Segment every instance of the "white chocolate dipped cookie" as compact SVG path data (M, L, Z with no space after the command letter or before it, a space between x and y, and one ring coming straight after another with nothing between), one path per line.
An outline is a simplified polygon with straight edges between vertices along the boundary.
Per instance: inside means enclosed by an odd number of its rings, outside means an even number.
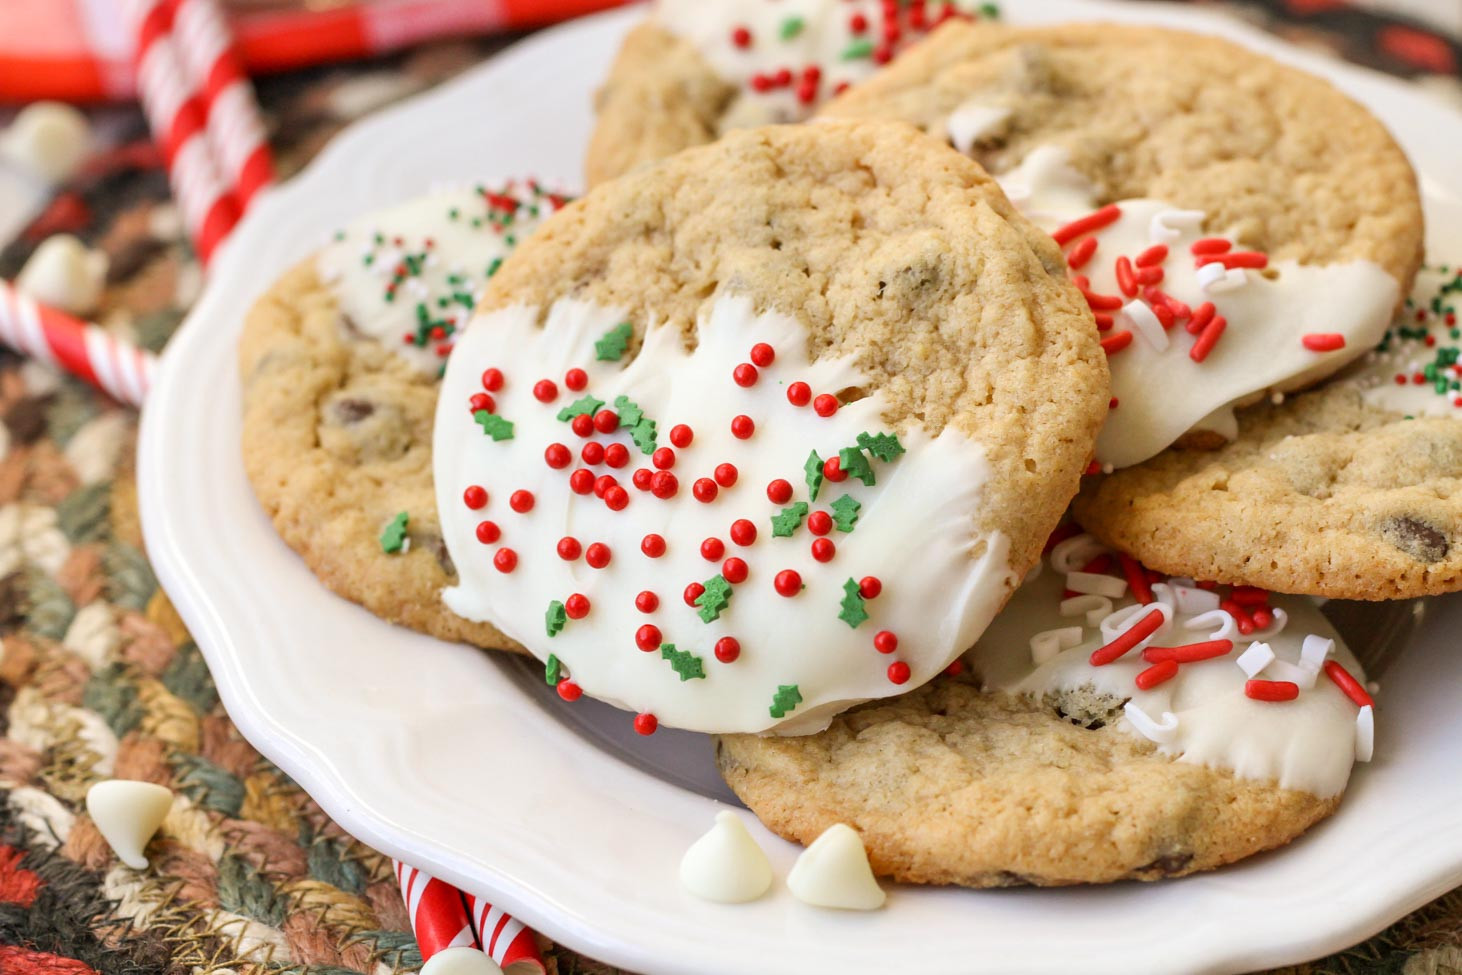
M1235 435L1232 407L1312 384L1367 351L1380 339L1420 260L1422 218L1414 174L1390 135L1366 110L1323 81L1222 40L1157 29L1103 24L1021 29L954 22L824 108L826 117L894 117L911 121L969 153L1001 180L1013 202L1062 244L1072 277L1087 295L1111 361L1114 400L1097 448L1097 462L1109 469L1139 463L1176 441L1221 442Z
M646 20L628 34L596 100L597 122L585 164L590 187L642 164L712 140L732 129L806 120L823 102L868 76L934 28L952 19L991 19L998 15L996 5L968 0L934 0L928 3L892 4L877 0L654 0Z
M330 588L390 621L451 640L502 641L487 627L470 625L441 606L436 594L456 576L439 533L431 483L430 436L440 372L446 355L482 288L517 242L566 200L533 183L510 183L437 191L363 217L336 233L315 256L286 273L250 310L238 349L244 389L243 456L254 491L282 537Z
M833 822L848 822L862 837L876 872L904 881L974 886L1047 885L1157 879L1206 870L1284 844L1335 809L1355 761L1369 760L1374 744L1374 711L1358 665L1312 602L1251 589L1205 588L1151 573L1132 560L1106 550L1089 535L1074 535L1055 544L1041 573L1026 582L963 661L965 670L896 700L872 703L838 716L822 734L799 738L726 736L718 740L719 764L728 783L767 826L785 837L808 844Z
M973 643L1035 558L1084 467L1108 396L1103 358L1079 294L1066 280L1054 244L1015 212L980 168L900 122L747 129L616 180L563 210L503 265L450 358L435 426L435 480L443 535L461 581L443 599L466 619L489 624L540 657L565 698L588 694L637 713L635 727L646 734L660 723L699 730L812 732L854 702L897 694L930 680Z

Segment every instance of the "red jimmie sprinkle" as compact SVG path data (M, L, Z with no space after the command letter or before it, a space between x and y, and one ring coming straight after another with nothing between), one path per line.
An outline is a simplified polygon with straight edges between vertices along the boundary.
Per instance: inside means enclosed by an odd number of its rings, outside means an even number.
M732 463L722 463L715 468L713 472L713 476L716 483L721 487L729 488L735 484L739 475L737 468Z
M708 537L701 542L700 549L700 553L705 560L710 561L719 561L724 555L725 547L723 542L719 539L714 537Z
M737 415L731 422L731 431L733 436L738 439L744 440L748 439L754 434L755 428L755 423L749 416L743 415Z
M602 543L596 542L590 544L585 551L585 560L592 568L601 569L605 567L610 563L612 556L610 548Z
M1063 246L1080 236L1105 227L1119 219L1121 215L1121 208L1114 204L1109 204L1056 230L1052 235L1058 244Z
M612 468L618 469L626 466L630 459L629 451L623 444L613 443L604 449L604 462Z
M749 363L740 363L733 369L733 381L739 386L746 388L755 385L758 379L758 371L755 366Z
M839 407L839 403L836 397L831 394L824 393L817 396L813 401L813 407L815 412L820 416L825 417L829 417L836 413Z
M659 447L651 454L651 462L654 467L659 470L667 470L673 468L676 460L676 454L670 447Z
M572 702L578 700L582 695L582 689L574 682L567 678L563 678L556 684L556 689L561 699L567 702Z
M787 480L778 478L769 482L766 493L769 500L775 504L785 504L792 496L792 486Z
M727 636L718 639L714 645L714 654L717 660L723 663L732 663L740 656L740 643L733 637Z
M811 545L811 555L817 562L828 562L835 556L836 552L835 542L827 538L816 538Z
M583 468L576 470L570 475L569 484L572 491L577 494L584 495L591 493L594 489L596 478L592 472Z
M608 434L614 432L619 427L619 416L612 410L600 410L593 416L593 428L602 434Z
M896 635L890 631L885 630L877 632L873 639L873 646L879 653L888 654L895 652L898 647L898 639Z
M641 543L641 552L649 558L658 558L664 555L666 548L665 539L660 535L653 532L644 536Z
M1165 261L1169 252L1167 245L1163 244L1156 244L1141 252L1133 262L1139 268L1150 268L1159 265Z
M682 597L687 606L696 607L696 602L705 591L704 586L698 582L692 582L687 585L683 591Z
M775 358L775 351L772 346L766 343L757 343L750 350L751 361L758 367L766 368L772 364Z
M574 561L581 555L582 547L579 541L571 536L565 536L558 541L556 550L560 558L566 561Z
M587 374L583 369L577 368L571 368L565 374L564 379L564 383L567 388L572 391L581 391L586 388L588 379Z
M1138 291L1138 284L1131 261L1125 255L1118 258L1115 263L1115 273L1118 286L1124 295L1129 298L1135 297Z
M790 384L787 388L787 399L792 405L800 407L808 404L811 400L811 388L806 382L797 381Z
M490 392L495 392L501 389L503 382L503 374L498 368L488 368L481 374L481 383L484 389Z
M1254 608L1251 614L1251 618L1255 629L1261 629L1266 628L1273 623L1273 613L1268 607L1262 606Z
M568 466L572 460L572 454L568 447L561 443L551 443L545 450L544 457L548 466L555 469L561 469Z
M1068 264L1074 270L1082 268L1091 258L1097 250L1098 243L1095 237L1087 236L1077 242L1068 255Z
M692 492L696 500L702 503L709 503L715 500L719 490L715 481L709 478L699 478L693 483Z
M842 470L839 457L834 456L829 458L824 462L823 470L824 477L829 481L835 483L839 483L846 480L847 474Z
M658 609L659 601L657 594L649 590L644 590L637 594L635 598L635 605L638 610L643 613L652 613Z
M1293 700L1298 697L1299 689L1296 683L1285 681L1276 681L1257 679L1246 680L1245 689L1245 695L1252 699L1273 702L1280 702Z
M1190 245L1190 253L1196 256L1205 255L1222 254L1232 249L1232 243L1227 239L1218 237L1202 238Z
M911 674L909 666L906 662L896 661L887 666L887 678L894 684L901 685L907 682L910 678Z
M634 718L633 725L635 731L642 736L648 736L654 734L658 727L658 722L656 718L653 714L647 712L639 714Z
M807 519L807 525L812 534L819 536L825 536L832 530L833 524L831 516L825 511L818 510L811 513Z
M1259 586L1233 586L1228 597L1240 606L1251 606L1267 604L1271 595L1269 591Z
M1113 355L1127 348L1133 341L1132 331L1123 330L1101 340L1101 345L1106 355Z
M670 442L677 448L685 448L689 446L693 440L694 436L693 428L685 424L678 424L672 427L669 436Z
M1373 706L1373 699L1363 686L1337 661L1331 660L1324 663L1324 670L1326 674L1341 690L1349 699L1359 707Z
M463 495L464 504L470 509L479 510L487 504L489 499L488 492L479 485L473 485L466 488Z
M1346 344L1344 336L1338 333L1309 333L1302 337L1302 345L1310 351L1323 352L1335 351L1344 348Z
M1133 595L1139 603L1146 605L1152 603L1154 598L1143 568L1137 560L1126 554L1119 554L1118 558Z
M1081 290L1090 308L1094 311L1115 311L1121 308L1124 303L1122 297L1094 292L1083 286Z
M774 588L781 595L785 597L795 597L801 590L802 584L800 575L796 570L786 569L778 572L774 578Z
M749 575L749 569L747 563L739 557L734 556L725 560L722 566L722 574L726 581L735 584L743 583Z
M1262 269L1268 266L1268 256L1262 252L1248 252L1235 252L1202 256L1197 259L1198 266L1217 262L1227 269L1241 268L1252 269Z
M534 384L533 391L534 398L542 402L547 403L552 401L558 396L558 390L556 384L550 380L544 379Z
M732 523L729 533L733 542L739 546L746 547L754 543L757 537L757 530L755 524L747 519L738 519Z
M1192 347L1189 354L1191 359L1196 362L1201 363L1207 358L1226 328L1227 322L1223 316L1215 315L1204 328Z
M493 559L493 566L502 573L510 573L516 568L518 560L516 552L512 548L503 547L496 552Z
M1177 675L1179 668L1178 661L1171 659L1167 659L1156 663L1139 673L1134 680L1135 686L1141 690L1148 690L1161 684Z
M495 402L491 396L485 393L478 392L469 397L469 410L474 413L480 411L485 411L489 413L495 412Z
M878 577L869 575L862 578L859 582L859 593L866 600L876 599L881 593L882 589L882 585L881 581Z
M1123 656L1143 640L1148 638L1162 626L1165 618L1161 609L1154 609L1134 625L1119 635L1109 643L1092 652L1089 663L1093 666L1100 666L1112 663Z
M1232 640L1222 639L1168 647L1149 646L1142 653L1143 659L1150 663L1158 663L1169 660L1179 663L1196 662L1226 655L1233 650Z
M501 531L498 525L489 519L478 523L476 527L476 536L481 543L486 544L491 544L497 541L501 535Z
M649 652L659 649L662 642L662 634L658 627L647 623L637 629L635 637L636 644L642 651Z

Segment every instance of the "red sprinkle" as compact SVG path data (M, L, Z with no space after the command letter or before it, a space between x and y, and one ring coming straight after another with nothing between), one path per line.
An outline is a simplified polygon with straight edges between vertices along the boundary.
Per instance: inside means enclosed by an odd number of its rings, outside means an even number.
M1346 343L1343 335L1338 333L1310 333L1302 336L1302 344L1306 349L1317 352L1325 352L1338 350L1344 348Z
M505 547L499 549L494 556L493 560L494 568L503 573L510 573L516 568L518 559L516 552L510 548Z
M501 531L498 525L489 519L478 523L476 527L476 536L481 543L486 544L491 544L497 541L501 535Z
M755 423L749 416L743 415L738 415L732 419L730 428L734 437L743 440L749 439L753 434L755 430Z
M756 366L764 368L770 366L775 358L775 351L772 346L766 343L757 343L751 348L750 355L751 360Z
M841 468L839 457L834 456L829 458L824 462L823 469L824 477L829 481L835 483L839 483L846 480L847 475Z
M1123 330L1101 340L1101 345L1105 353L1109 356L1125 349L1132 343L1133 337L1132 332L1128 330Z
M811 533L818 536L825 536L833 529L833 522L831 517L825 510L815 510L807 517L807 525Z
M1273 613L1267 606L1259 606L1252 611L1251 616L1253 624L1256 629L1265 629L1273 623Z
M1222 254L1232 249L1232 243L1227 239L1218 237L1202 238L1190 245L1190 251L1194 256L1203 255Z
M752 35L749 29L744 26L737 26L733 28L730 37L734 46L744 49L750 47L752 43Z
M628 492L621 485L615 484L607 489L604 495L605 503L610 510L619 511L628 506L630 500Z
M581 391L586 387L588 379L586 372L582 369L578 368L571 368L565 374L564 379L564 383L567 388L572 391Z
M561 469L568 466L572 460L572 454L568 447L561 443L551 443L545 450L544 457L548 466L554 469Z
M956 659L943 671L944 675L948 677L958 677L964 670L964 661L961 659Z
M1281 702L1297 699L1299 691L1297 684L1287 681L1276 681L1257 679L1248 679L1245 685L1245 695L1252 699L1273 702Z
M481 383L484 389L490 392L495 392L501 389L503 382L503 374L498 368L488 368L481 374Z
M629 451L623 444L615 443L605 448L604 455L605 463L612 468L618 469L626 466L630 459Z
M1168 659L1156 663L1139 673L1134 680L1136 687L1141 690L1148 690L1165 682L1178 674L1179 665L1176 660Z
M674 466L676 459L676 454L670 447L659 447L652 453L651 460L652 465L657 469L662 470L668 470Z
M898 639L896 635L890 631L884 630L876 633L873 639L873 643L874 647L879 653L888 654L895 652L898 647Z
M1205 302L1194 309L1185 327L1188 332L1196 335L1202 332L1216 314L1216 307L1210 302Z
M1124 303L1122 298L1116 295L1110 295L1093 292L1084 286L1081 290L1090 308L1094 311L1115 311L1121 308Z
M602 434L608 434L614 432L619 427L619 417L613 410L600 410L593 417L593 428Z
M865 600L870 599L875 599L881 594L882 586L881 580L875 576L865 576L859 582L859 590L860 594Z
M783 504L790 500L792 493L792 486L787 480L778 478L769 482L766 492L768 499L775 504Z
M1118 258L1115 263L1115 274L1119 289L1129 298L1135 297L1138 291L1138 284L1131 261L1125 255Z
M1244 606L1264 605L1268 603L1271 594L1268 590L1255 586L1241 586L1232 587L1229 598L1239 605Z
M604 498L609 489L617 484L617 479L608 474L602 474L597 477L594 483L593 492L597 498Z
M718 661L729 664L739 658L740 651L739 641L733 637L728 636L718 639L714 645L714 654Z
M811 545L811 555L817 562L828 562L836 555L836 547L834 542L827 538L816 538Z
M1199 363L1204 362L1223 333L1226 327L1226 319L1222 316L1215 315L1205 327L1192 347L1189 354L1192 360Z
M672 473L668 471L658 471L651 477L651 491L654 496L663 500L673 497L678 491L678 478Z
M669 438L672 444L678 448L684 448L690 445L694 436L693 430L690 426L683 424L676 424L670 431Z
M556 689L560 697L567 702L572 702L578 700L582 695L582 689L574 682L564 677L557 683Z
M820 416L825 417L829 417L836 413L839 407L839 403L836 397L831 394L824 393L819 395L814 399L813 404L814 411Z
M1073 269L1080 269L1091 259L1098 247L1098 243L1095 237L1087 236L1078 241L1072 248L1067 258L1069 266Z
M637 630L635 636L636 644L642 651L651 652L658 649L663 641L661 631L654 624L642 624Z
M589 599L584 595L576 593L569 596L565 601L565 607L566 615L572 619L581 619L589 613L591 606Z
M1133 595L1139 603L1146 605L1153 602L1153 596L1143 568L1137 560L1126 554L1119 554L1118 558Z
M470 412L475 413L479 411L485 411L492 414L495 410L495 402L491 396L485 393L474 393L469 399L469 406Z
M572 491L577 494L586 495L594 490L596 478L589 470L581 468L576 470L570 475L569 484Z
M602 543L597 542L589 544L585 552L585 560L590 567L597 569L602 569L610 563L612 554L608 546Z
M539 381L534 385L533 392L534 397L541 402L546 403L553 401L558 395L557 385L549 379L544 379Z
M713 472L714 479L719 486L728 488L734 485L738 479L739 473L735 465L728 463L722 463L715 468Z
M705 560L714 562L720 560L724 555L725 548L724 544L720 539L713 537L708 537L700 544L700 554Z
M1090 662L1092 666L1100 666L1112 663L1123 656L1139 643L1153 634L1161 627L1164 621L1164 613L1159 609L1154 609L1135 624L1119 635L1109 643L1092 652Z
M888 666L887 673L888 679L893 683L897 685L901 685L907 682L910 677L910 669L907 663L900 661L895 661Z
M641 543L641 549L643 554L650 558L659 558L666 552L666 540L658 533L651 533L644 536Z
M1240 268L1261 269L1267 267L1268 259L1266 254L1259 252L1232 252L1222 254L1200 257L1197 262L1199 266L1211 263L1218 263L1228 269Z
M1226 655L1233 650L1232 640L1222 639L1168 647L1149 646L1142 652L1143 659L1150 663L1158 663L1169 660L1179 663L1191 663Z
M574 561L580 557L582 550L580 542L572 536L565 536L558 541L556 551L560 558L566 561Z
M602 463L605 457L605 450L603 446L596 441L590 441L583 446L580 456L584 463L591 466Z
M464 490L463 499L466 506L473 510L479 510L487 504L489 499L488 492L479 485L471 485Z
M787 398L791 404L798 407L807 405L811 400L811 392L810 387L806 382L798 381L790 384L787 388Z
M1133 262L1139 268L1150 268L1161 264L1167 258L1169 250L1166 244L1156 244L1144 250Z
M692 493L696 500L702 503L710 503L716 499L718 492L718 486L714 480L702 477L693 482Z
M587 414L581 414L573 418L570 422L570 428L576 435L582 438L586 438L592 435L594 430L593 418Z
M1330 660L1325 662L1324 669L1326 674L1341 690L1347 697L1359 707L1373 706L1374 702L1371 696L1363 686L1338 661Z
M785 597L794 597L801 591L802 584L800 575L796 570L786 569L778 572L774 578L774 588L781 595Z
M654 734L658 727L658 722L655 716L651 713L641 713L634 718L633 725L635 731L642 736L648 736Z
M744 582L748 576L749 570L747 563L741 558L734 556L726 559L722 566L722 575L728 583L737 584Z
M682 596L683 600L688 606L695 607L698 600L705 590L704 586L698 582L692 582L685 587Z
M749 363L740 363L733 369L733 379L736 384L744 388L753 386L758 381L758 372L755 366Z
M658 608L659 600L657 594L649 590L644 590L637 594L635 601L635 605L638 610L643 613L652 613Z
M755 542L757 535L756 525L748 519L738 519L731 525L729 534L734 543L743 547L749 546Z
M1071 222L1055 231L1052 235L1058 244L1063 246L1080 236L1105 227L1118 220L1122 214L1120 208L1114 204L1109 204L1090 214Z

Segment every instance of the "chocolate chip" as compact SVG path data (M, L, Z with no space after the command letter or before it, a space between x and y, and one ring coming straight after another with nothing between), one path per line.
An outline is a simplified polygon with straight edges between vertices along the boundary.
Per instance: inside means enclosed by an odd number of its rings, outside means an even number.
M1173 876L1185 870L1191 863L1193 856L1191 852L1178 852L1164 855L1133 871L1134 876L1144 879L1153 879Z
M4 421L13 439L20 444L30 444L41 438L47 430L47 419L45 403L40 397L26 397L15 402L5 414Z
M335 420L344 425L353 425L371 416L375 411L375 405L368 400L353 398L342 398L331 404L331 411Z
M431 552L446 575L450 577L455 577L455 567L441 535L432 531L411 531L411 536L414 544L422 547Z
M999 871L992 879L991 886L1000 887L1029 886L1034 884L1030 877L1010 871Z
M1428 563L1434 563L1446 558L1450 548L1446 533L1432 525L1413 517L1399 516L1389 520L1382 525L1381 532L1386 541L1417 560Z
M349 339L356 340L360 340L366 338L365 333L361 331L359 327L351 316L343 312L339 312L339 321L342 331Z

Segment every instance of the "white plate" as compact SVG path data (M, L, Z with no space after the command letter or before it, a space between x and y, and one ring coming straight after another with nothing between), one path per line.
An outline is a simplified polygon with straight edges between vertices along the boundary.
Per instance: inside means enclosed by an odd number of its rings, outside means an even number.
M1088 971L1229 971L1295 962L1352 944L1462 881L1462 784L1455 743L1462 740L1462 652L1451 646L1462 622L1462 601L1439 602L1415 645L1387 677L1376 761L1360 769L1340 813L1284 853L1182 881L1094 889L973 891L897 888L881 913L847 914L807 909L781 888L758 903L732 908L698 901L681 892L675 874L681 852L708 826L725 790L713 771L707 738L671 732L637 740L624 715L586 701L562 707L529 665L398 630L328 593L278 539L250 493L239 456L240 398L234 347L245 307L272 279L350 217L442 182L531 173L574 186L591 121L590 94L636 10L571 24L536 36L452 84L358 124L337 138L305 173L261 202L229 242L196 309L168 350L144 417L140 450L143 524L156 571L204 651L231 717L253 744L302 784L339 823L372 846L488 897L548 936L599 959L645 973L1013 972L1069 970L1074 958ZM1169 23L1226 34L1330 77L1386 117L1425 176L1434 216L1433 253L1462 256L1462 176L1455 167L1462 120L1400 83L1305 54L1247 29L1184 8L1043 0L1015 20L1103 18ZM754 827L783 878L798 849Z

